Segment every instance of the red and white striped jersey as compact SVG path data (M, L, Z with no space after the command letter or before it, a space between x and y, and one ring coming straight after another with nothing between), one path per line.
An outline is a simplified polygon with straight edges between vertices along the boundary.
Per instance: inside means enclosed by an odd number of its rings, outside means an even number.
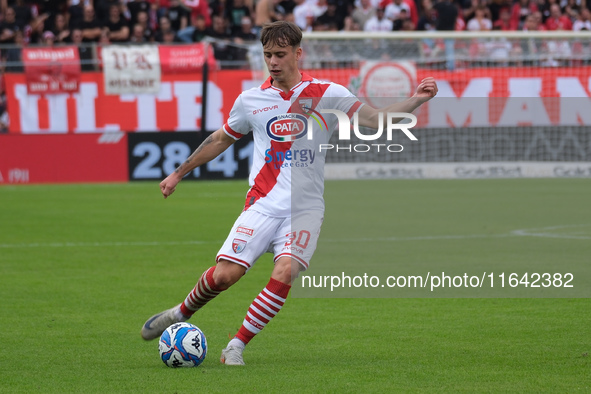
M320 144L327 144L331 134L338 124L337 116L330 114L321 114L322 109L340 110L350 117L363 105L348 89L335 83L320 81L303 73L301 82L295 86L287 93L273 86L271 78L259 87L245 91L236 99L229 118L223 127L225 133L234 139L238 139L252 131L254 142L253 163L249 179L250 188L247 194L245 209L252 209L272 217L288 217L296 212L308 210L324 210L323 192L324 188L324 168L326 151L320 152Z

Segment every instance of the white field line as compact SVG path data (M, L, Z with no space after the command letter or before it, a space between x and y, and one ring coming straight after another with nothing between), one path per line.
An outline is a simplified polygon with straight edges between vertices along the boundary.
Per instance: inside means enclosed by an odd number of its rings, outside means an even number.
M444 235L401 237L388 237L337 239L321 239L321 242L335 243L368 242L390 242L413 241L446 240L483 239L492 238L525 237L559 238L564 239L591 240L591 235L584 235L579 232L572 234L566 234L554 233L551 231L572 228L591 227L591 224L584 224L580 225L565 225L526 229L517 229L505 234L480 234L458 235ZM0 244L0 248L56 248L79 247L114 247L157 246L172 246L195 245L222 244L224 240L213 240L209 241L140 241L118 242L60 242L38 243L12 243Z
M582 224L578 225L562 225L529 229L521 229L515 230L511 232L513 235L520 236L538 237L547 238L574 239L587 240L591 240L591 236L584 233L578 232L567 234L558 233L552 232L555 230L570 229L586 227L591 227L591 224Z
M453 240L472 239L495 238L513 237L513 234L473 234L469 235L449 235L427 236L399 237L384 237L364 238L342 239L321 239L321 242L339 243L344 242L377 242L390 241L394 242L399 241L412 241L435 240Z
M73 247L110 247L133 246L166 246L189 245L217 244L220 241L134 241L129 242L62 242L40 243L26 243L4 244L0 244L0 248L50 248Z

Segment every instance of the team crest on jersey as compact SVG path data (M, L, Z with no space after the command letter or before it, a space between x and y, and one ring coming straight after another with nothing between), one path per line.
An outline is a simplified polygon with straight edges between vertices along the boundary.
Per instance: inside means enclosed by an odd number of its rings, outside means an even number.
M270 138L276 141L283 142L291 142L303 137L307 134L307 118L300 114L289 113L272 117L267 123L266 128L267 133Z
M245 249L247 242L247 241L240 239L234 238L232 242L232 248L235 253L240 253Z
M307 113L309 112L313 105L313 100L312 98L309 98L305 99L299 99L298 102L302 111L305 113Z

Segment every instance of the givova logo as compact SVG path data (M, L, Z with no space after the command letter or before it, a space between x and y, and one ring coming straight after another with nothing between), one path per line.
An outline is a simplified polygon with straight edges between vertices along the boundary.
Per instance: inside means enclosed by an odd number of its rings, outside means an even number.
M308 122L305 116L299 114L290 113L286 114L283 114L272 117L267 123L266 128L267 133L270 138L276 141L283 142L289 142L294 141L305 136L308 130Z

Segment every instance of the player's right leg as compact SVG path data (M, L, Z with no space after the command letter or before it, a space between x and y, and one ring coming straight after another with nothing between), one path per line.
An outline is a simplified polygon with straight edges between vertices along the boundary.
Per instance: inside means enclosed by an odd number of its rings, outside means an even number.
M174 323L188 320L193 314L221 292L237 282L254 263L269 247L272 236L282 221L259 213L255 211L247 210L239 216L226 240L217 254L217 265L208 269L203 273L194 289L189 293L184 302L172 308L155 315L148 319L142 328L141 333L142 337L147 340L158 338L164 330Z
M226 260L220 259L216 266L211 267L203 273L193 290L187 296L184 302L174 307L153 316L142 326L141 335L145 340L150 340L158 338L166 328L177 322L188 320L196 311L200 309L219 294L238 281L246 272L246 268L242 266Z

